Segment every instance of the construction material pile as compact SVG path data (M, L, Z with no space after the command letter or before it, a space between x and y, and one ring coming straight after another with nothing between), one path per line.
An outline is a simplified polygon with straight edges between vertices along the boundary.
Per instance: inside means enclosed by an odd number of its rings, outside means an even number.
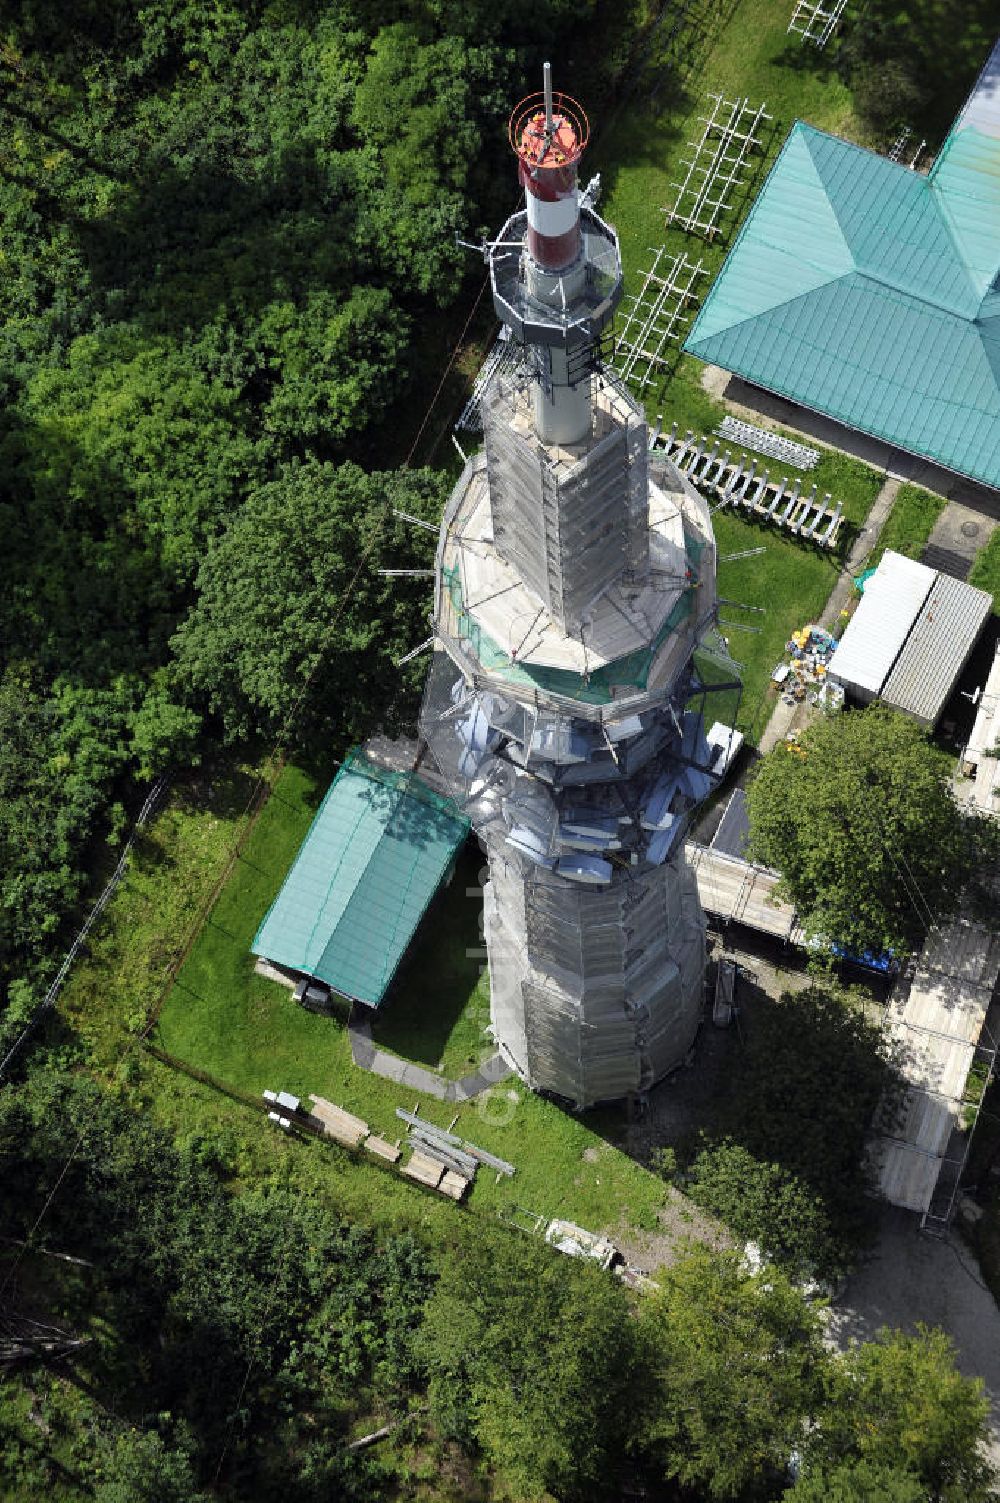
M837 711L843 706L843 693L838 686L826 681L830 661L837 646L836 639L823 628L813 624L808 624L792 634L785 647L786 659L772 671L772 681L782 687L782 701L789 705L805 702L818 707Z

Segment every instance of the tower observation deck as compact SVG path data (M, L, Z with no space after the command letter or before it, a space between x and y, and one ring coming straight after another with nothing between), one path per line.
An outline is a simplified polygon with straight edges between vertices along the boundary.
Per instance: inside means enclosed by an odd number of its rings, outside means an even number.
M483 393L484 450L468 461L444 512L436 560L434 654L421 713L421 731L454 797L471 819L490 862L484 905L493 1033L504 1056L528 1084L583 1106L644 1091L683 1060L701 1018L704 969L704 918L682 840L692 812L714 786L713 757L704 730L706 636L716 623L715 547L707 503L663 455L651 455L643 410L601 363L601 347L621 298L622 274L617 235L578 193L577 170L590 130L576 101L552 91L548 64L544 91L516 107L509 128L526 202L487 248L495 307L522 355L516 373L499 371ZM713 686L738 691L732 663L715 657Z

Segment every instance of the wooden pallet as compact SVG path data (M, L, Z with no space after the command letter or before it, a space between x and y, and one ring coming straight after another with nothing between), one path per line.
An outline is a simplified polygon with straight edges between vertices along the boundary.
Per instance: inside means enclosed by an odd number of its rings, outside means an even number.
M448 1169L443 1176L438 1187L440 1192L456 1201L461 1201L468 1188L470 1181L454 1171Z
M365 1151L394 1165L402 1155L400 1148L377 1135L372 1135L365 1140L364 1145Z

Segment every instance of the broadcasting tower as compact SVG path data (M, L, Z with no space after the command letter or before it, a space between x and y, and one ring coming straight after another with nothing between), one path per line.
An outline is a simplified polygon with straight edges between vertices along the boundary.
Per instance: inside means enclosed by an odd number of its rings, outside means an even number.
M486 248L495 307L516 358L494 376L482 396L484 450L468 461L445 509L436 560L434 655L421 714L421 731L455 798L469 815L490 863L484 905L493 1034L505 1058L529 1085L582 1106L644 1092L685 1058L703 1011L705 922L682 840L692 811L713 787L712 756L703 728L704 690L693 657L716 616L714 539L706 503L664 456L651 454L644 412L601 361L623 285L617 236L578 190L577 171L590 131L580 105L553 90L547 64L544 91L521 102L510 119L510 137L526 202Z

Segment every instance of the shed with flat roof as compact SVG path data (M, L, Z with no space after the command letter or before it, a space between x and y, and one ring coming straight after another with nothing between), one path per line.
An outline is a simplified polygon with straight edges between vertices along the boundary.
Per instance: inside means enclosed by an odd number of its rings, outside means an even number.
M932 729L936 724L992 611L992 597L986 592L887 550L875 574L868 580L863 597L830 662L828 673L852 699L866 704L876 697Z
M328 791L280 891L254 937L252 952L286 968L320 979L342 996L374 1007L380 1004L423 914L451 868L470 826L451 801L430 790L415 775L378 766L356 749L349 754Z
M887 703L933 728L953 689L992 610L992 598L988 593L943 573L939 573L895 663L883 686L881 698Z
M935 570L888 549L876 572L866 583L863 596L830 661L828 672L854 700L869 702L878 695L903 647L935 580Z

